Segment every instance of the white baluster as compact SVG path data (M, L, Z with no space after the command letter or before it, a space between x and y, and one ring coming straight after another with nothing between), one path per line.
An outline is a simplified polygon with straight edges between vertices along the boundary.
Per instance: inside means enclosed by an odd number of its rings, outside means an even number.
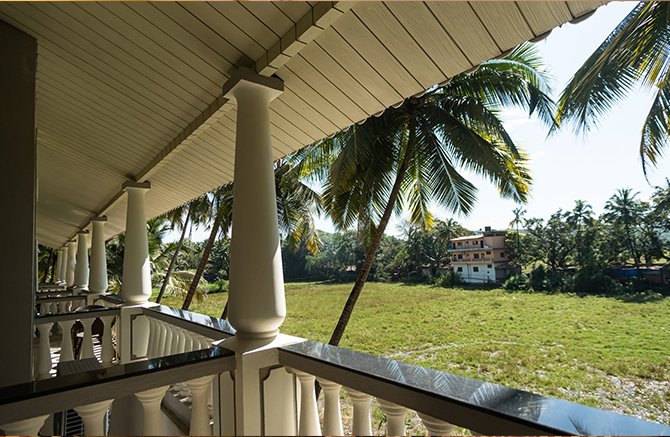
M188 381L187 383L191 391L192 403L191 418L189 435L198 436L211 435L211 428L209 422L209 412L207 406L207 391L214 377L213 374Z
M166 323L166 334L164 342L165 347L163 353L164 357L172 354L172 350L173 328L172 324Z
M61 314L64 313L63 306L62 307L62 302L57 302L56 305L56 312L57 314Z
M321 435L321 432L314 384L316 379L314 376L304 372L292 369L292 373L294 373L300 382L300 415L299 420L298 435L302 436Z
M190 332L186 331L184 331L184 351L187 352L193 351L194 346L192 337L191 336Z
M157 333L156 326L156 320L150 317L146 317L149 324L149 336L147 352L147 359L151 359L155 358L155 349L157 341L156 334Z
M4 431L5 435L9 436L13 435L18 436L36 436L44 424L46 419L50 416L45 415L44 416L40 416L9 423L0 424L0 429Z
M185 343L186 333L183 329L179 328L177 328L177 340L178 340L177 344L176 353L180 353L180 354L185 352Z
M417 412L427 430L427 435L434 436L449 435L454 428L454 425L448 423L440 419L435 418L422 413Z
M169 386L164 386L137 393L135 395L142 405L143 411L143 436L155 436L164 434L161 421L161 403Z
M59 361L61 362L70 361L74 360L73 346L72 339L72 327L74 323L74 320L68 320L60 322L62 330L62 338L60 356Z
M101 356L103 364L112 364L115 357L115 353L112 338L112 324L117 316L103 316L105 317L100 317L100 319L104 325L103 330L102 345L102 349Z
M44 303L40 303L39 315L42 316L46 315L48 312L48 305Z
M324 380L319 378L318 380L324 392L324 422L323 431L324 435L334 436L335 435L344 435L341 416L340 393L341 385L330 381Z
M165 342L167 334L167 328L166 323L161 321L157 321L159 329L160 329L159 334L159 339L158 344L156 347L156 357L161 357L165 355Z
M37 378L40 379L48 377L52 368L50 349L50 340L49 336L52 325L50 321L49 323L44 323L37 326L39 333L38 355L37 362Z
M407 411L407 408L398 405L382 399L377 398L378 402L387 418L387 428L386 435L391 436L397 436L406 435L405 424L405 419Z
M57 308L56 303L52 302L49 305L49 313L53 315L57 313Z
M353 407L353 435L358 436L367 436L372 435L371 418L371 402L372 398L370 395L348 388L347 391L352 401Z
M81 418L84 424L84 435L101 436L105 435L104 417L106 412L109 408L113 400L107 400L77 407L73 408Z
M92 325L95 319L91 318L84 319L79 319L84 328L83 338L82 343L80 357L81 359L92 358L94 357L93 345L92 334Z
M171 327L172 333L171 344L170 348L171 354L172 355L178 354L179 344L179 338L180 328L177 327L173 325Z

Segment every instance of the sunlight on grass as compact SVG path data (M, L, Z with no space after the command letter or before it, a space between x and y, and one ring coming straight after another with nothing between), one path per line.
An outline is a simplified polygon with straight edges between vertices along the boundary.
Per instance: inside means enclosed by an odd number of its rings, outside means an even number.
M476 290L448 289L419 285L368 283L365 287L340 346L424 366L621 412L667 423L670 419L666 401L670 387L670 334L667 323L670 318L670 299L642 303L624 302L615 298L588 296L511 293L503 290ZM281 332L324 342L328 341L351 287L347 284L294 283L286 285L287 309L288 315ZM193 305L191 310L219 317L227 298L227 293L210 294L205 302ZM180 306L181 301L170 297L163 301L166 305Z

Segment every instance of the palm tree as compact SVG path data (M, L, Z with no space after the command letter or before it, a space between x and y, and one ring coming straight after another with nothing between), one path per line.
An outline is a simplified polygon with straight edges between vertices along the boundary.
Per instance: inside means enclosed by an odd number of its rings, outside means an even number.
M639 150L645 175L647 175L647 164L656 165L668 143L670 132L669 116L670 112L670 2L654 1L652 2L640 2L617 26L575 74L561 94L556 118L557 124L573 122L577 131L585 133L597 124L597 119L628 94L640 82L646 89L655 89L655 97L643 127Z
M524 203L527 197L530 179L524 154L516 147L498 117L498 109L511 105L520 106L536 114L547 124L553 124L553 106L541 60L532 46L524 43L505 58L484 62L474 73L457 75L448 84L431 89L422 96L409 98L396 108L389 108L381 116L371 118L325 141L325 149L338 155L329 172L324 191L324 204L335 224L341 229L348 229L356 223L364 231L367 254L329 343L338 345L367 278L385 229L392 214L408 207L411 222L427 228L433 226L433 218L428 209L430 202L437 202L454 213L467 214L475 204L477 188L458 171L463 168L484 176L497 186L502 196Z
M201 196L165 214L164 215L171 225L171 229L179 228L181 231L180 238L175 246L171 260L162 282L161 288L155 302L159 304L163 296L170 281L185 239L187 229L191 229L194 224L201 224L206 220L207 216L208 202L205 196ZM184 273L180 275L184 278Z
M654 205L655 210L660 216L664 216L667 218L670 214L670 179L666 177L666 187L658 186L655 189L652 198Z
M619 189L605 204L605 211L604 218L611 223L622 227L628 248L632 257L639 277L640 273L640 257L637 246L635 231L641 219L643 212L643 207L641 203L634 198L640 193L633 193L630 188Z
M509 225L511 227L515 227L516 235L515 233L516 241L516 256L517 260L521 260L520 245L520 240L519 227L526 212L526 210L520 207L516 207L518 208L513 209L514 218Z
M201 280L208 260L215 242L220 233L227 234L232 223L232 214L233 192L232 182L210 193L210 210L214 220L211 226L210 234L206 243L199 263L188 291L185 297L182 307L183 310L188 310L198 287L202 284Z

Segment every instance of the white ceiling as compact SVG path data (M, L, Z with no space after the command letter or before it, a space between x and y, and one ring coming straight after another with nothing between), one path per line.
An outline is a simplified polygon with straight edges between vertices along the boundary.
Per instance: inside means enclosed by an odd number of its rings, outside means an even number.
M223 85L238 66L249 66L265 76L275 74L284 80L285 92L271 104L274 154L277 158L351 125L499 54L595 9L604 2L397 2L389 3L277 2L41 3L1 2L0 18L35 37L38 42L37 105L39 191L37 233L40 243L60 247L95 216L103 214L109 217L108 237L124 230L125 200L120 187L127 180L149 180L153 185L146 198L147 214L154 217L233 179L236 107L221 96Z

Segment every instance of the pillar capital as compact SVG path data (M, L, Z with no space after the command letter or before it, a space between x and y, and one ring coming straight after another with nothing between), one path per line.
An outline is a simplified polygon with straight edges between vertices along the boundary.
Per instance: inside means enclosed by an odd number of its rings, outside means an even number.
M77 232L78 235L85 235L89 234L89 231L85 229L82 229Z
M108 220L106 216L97 216L99 217L95 217L90 220L92 222L107 222Z
M270 77L259 75L252 70L246 67L241 67L236 70L228 81L224 84L223 91L224 97L230 99L239 99L241 95L246 91L256 91L266 98L268 102L273 100L281 94L284 90L284 84L282 80L276 77Z
M122 184L122 189L126 191L128 191L134 189L145 190L149 190L151 187L151 183L148 181L141 182L131 181L126 181L126 182Z

